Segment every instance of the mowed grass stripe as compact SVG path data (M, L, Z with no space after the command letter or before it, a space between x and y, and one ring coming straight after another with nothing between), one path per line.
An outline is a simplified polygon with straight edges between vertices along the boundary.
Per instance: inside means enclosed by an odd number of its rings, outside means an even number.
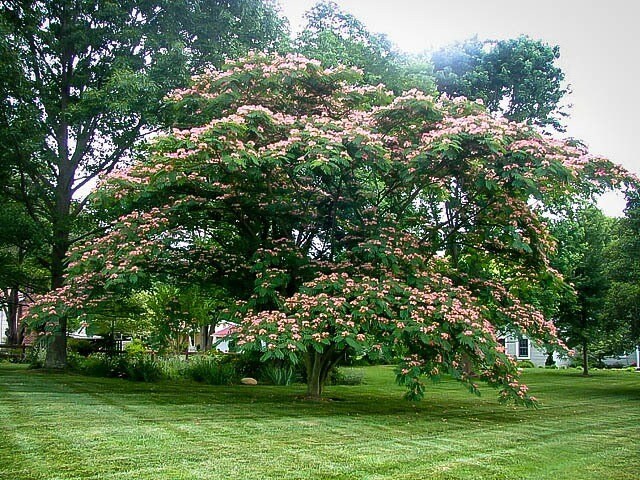
M261 479L418 478L554 478L638 478L640 451L632 439L640 437L640 375L629 372L597 372L594 378L583 378L570 371L527 371L524 377L544 404L538 411L499 406L490 390L481 398L470 396L452 381L433 385L425 402L414 404L401 400L402 389L393 385L393 371L387 367L367 368L366 385L329 388L326 395L340 399L316 404L297 400L304 387L211 387L187 382L151 384L26 371L21 367L2 365L0 369L1 415L6 421L0 428L0 479L110 479L121 478L162 479L257 478Z

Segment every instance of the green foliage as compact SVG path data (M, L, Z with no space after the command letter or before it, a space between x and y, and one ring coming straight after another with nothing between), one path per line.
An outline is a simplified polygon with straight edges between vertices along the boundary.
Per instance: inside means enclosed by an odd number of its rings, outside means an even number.
M535 366L532 361L526 360L522 360L517 363L518 368L535 368Z
M293 384L297 380L298 372L295 366L290 364L269 363L262 366L259 371L259 378L271 384L284 386Z
M206 383L212 385L229 385L238 380L238 375L233 363L225 360L221 357L202 355L198 355L185 362L182 373L184 377L199 382Z
M46 347L43 342L37 342L27 350L27 361L30 368L35 369L43 368L45 360L46 352Z
M517 381L517 366L499 347L495 332L505 328L563 349L543 308L547 301L540 292L561 283L548 262L554 245L543 213L560 212L576 197L587 197L610 186L634 183L632 177L606 160L587 157L583 147L544 136L532 128L490 114L482 105L462 99L437 99L416 89L396 97L382 86L363 85L361 72L346 67L324 69L321 62L297 55L275 56L255 53L193 78L193 86L170 94L175 109L184 115L181 126L155 139L143 158L106 179L97 193L95 207L120 215L104 233L74 250L68 285L33 306L32 316L45 324L52 315L87 316L102 304L143 292L151 285L169 285L149 304L161 323L186 328L200 301L181 300L185 285L217 286L231 301L224 317L240 324L234 333L237 349L259 355L262 360L305 365L310 398L318 398L331 370L348 355L402 359L398 366L399 380L415 399L425 394L423 379L451 375L476 394L478 379L501 390L500 398L530 405L535 401Z
M605 315L615 321L619 327L617 331L617 353L627 350L632 350L636 345L640 345L640 194L636 191L629 195L624 218L618 220L613 227L613 238L605 253L607 275L611 282L611 287L608 291L605 306Z
M148 355L106 355L101 353L93 354L86 358L72 356L73 362L69 363L70 368L76 369L81 373L91 376L123 378L134 381L149 382L155 382L163 378L163 370L161 364L154 358Z
M154 349L163 353L181 353L189 347L189 335L197 331L199 326L212 323L210 307L211 303L207 297L203 296L199 288L195 287L182 288L166 284L157 283L153 287L151 291L139 293L139 298L143 306L144 311L143 315L150 329L148 333L150 346Z
M295 50L305 56L319 60L323 66L334 68L342 65L360 68L363 72L363 79L366 84L374 85L381 83L398 93L415 87L425 91L435 91L431 68L427 60L419 58L413 58L400 54L385 35L370 32L362 22L352 15L341 10L335 2L323 0L305 14L307 22L304 28L295 41Z
M86 186L124 161L131 159L134 146L149 132L164 122L163 97L172 89L186 84L191 72L206 65L219 64L226 55L237 55L251 49L274 49L282 44L285 28L273 5L259 0L237 0L232 2L192 0L181 2L123 0L118 2L106 0L4 1L0 12L0 71L2 75L0 86L0 139L3 145L1 162L3 189L22 206L41 231L47 248L36 257L47 266L50 288L62 287L70 247L88 233L104 226L99 219L86 214ZM66 317L60 316L54 321L59 325L49 343L49 367L64 367L66 351ZM5 256L0 239L0 259Z
M610 285L610 281L606 273L607 263L605 253L612 238L612 220L606 217L596 207L588 207L576 212L574 217L555 222L553 232L558 241L557 253L552 263L563 275L566 281L571 287L560 300L556 324L571 348L580 346L584 357L583 365L586 374L588 370L587 359L590 347L606 340L617 327L613 319L605 315L604 308Z
M96 342L85 340L70 338L67 343L67 347L69 351L68 354L74 353L86 357L93 353L97 352L99 346Z
M452 96L463 96L473 99L482 99L491 111L502 111L507 118L517 121L525 121L542 126L550 126L562 131L560 119L567 114L562 111L561 101L568 91L564 83L564 73L556 64L560 55L559 48L521 35L521 38L493 41L474 38L448 46L434 53L432 58L438 90Z
M131 357L140 356L146 353L148 349L146 345L139 339L134 339L126 345L124 350L127 355Z
M119 378L142 382L156 382L162 380L191 380L212 385L230 385L241 377L234 358L220 355L196 355L186 360L182 357L177 356L161 357L148 354L142 344L138 343L120 355L107 355L103 353L95 353L86 357L74 352L68 352L68 365L70 369L89 376Z
M347 368L334 368L330 374L329 379L329 383L332 385L352 385L350 386L360 385L363 383L365 374L363 370L359 369Z

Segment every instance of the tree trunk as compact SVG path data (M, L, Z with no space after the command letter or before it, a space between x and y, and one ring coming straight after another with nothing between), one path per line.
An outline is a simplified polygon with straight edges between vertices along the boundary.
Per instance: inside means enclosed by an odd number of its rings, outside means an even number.
M317 352L312 352L307 355L306 365L307 371L307 398L314 400L320 400L324 386L324 382L322 378L324 355Z
M67 178L58 188L57 211L57 217L53 226L54 234L51 258L51 287L54 291L64 285L65 263L69 247L69 229L68 225L71 202L71 179ZM45 364L45 368L61 369L66 367L67 359L67 318L62 316L58 321L58 327L53 333L48 344Z
M55 208L52 214L51 284L52 291L64 285L65 265L70 243L70 236L72 224L71 211L73 192L73 186L76 173L77 165L70 155L70 126L67 118L73 75L73 64L74 56L72 48L70 43L61 53L60 102L60 112L59 121L55 129L57 148L57 176L55 184ZM67 317L59 317L58 327L53 334L48 345L45 361L45 367L57 369L65 368L67 363ZM69 21L68 12L62 10L59 34L62 41L67 41Z
M582 345L583 349L582 361L583 363L583 373L584 377L589 375L588 364L588 342L585 340Z
M10 289L10 292L8 297L7 314L8 329L7 336L7 343L13 345L18 345L21 343L22 339L21 331L19 323L20 312L19 301L19 291L16 287Z
M211 336L210 325L203 325L201 328L201 351L207 351L210 349L212 341Z
M305 358L307 374L307 398L311 400L320 400L327 380L332 370L342 357L346 349L337 352L333 346L330 346L325 352L319 353L314 350L308 352Z

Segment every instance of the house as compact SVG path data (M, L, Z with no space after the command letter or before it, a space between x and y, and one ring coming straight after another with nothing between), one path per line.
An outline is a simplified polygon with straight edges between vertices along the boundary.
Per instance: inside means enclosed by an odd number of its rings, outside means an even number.
M639 365L640 367L640 346L638 346L635 351L631 352L626 352L619 355L606 357L602 361L605 366L618 368L619 367L623 367L636 366L640 371Z
M215 348L219 351L225 353L229 352L231 346L229 340L224 340L233 332L233 328L239 326L235 323L222 321L218 323L214 326L208 325L202 328L199 332L195 332L189 336L189 343L188 352L191 353L199 351L206 351ZM212 328L214 332L210 332Z
M226 338L233 332L233 331L238 325L234 323L230 322L222 322L215 326L215 331L211 334L213 345L216 349L227 354L232 346L230 340Z
M500 337L499 342L505 347L505 352L520 361L527 360L531 362L537 367L544 366L548 356L547 351L539 346L533 341L525 336L506 334ZM560 356L557 352L553 352L553 359L557 367L566 368L571 363L569 358Z

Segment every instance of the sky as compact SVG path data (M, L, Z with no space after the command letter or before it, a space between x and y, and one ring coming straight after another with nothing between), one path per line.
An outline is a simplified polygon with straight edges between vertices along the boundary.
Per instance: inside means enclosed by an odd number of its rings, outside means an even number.
M570 117L565 121L567 128L566 135L580 139L588 145L591 153L604 156L640 175L640 156L635 153L636 136L640 137L638 117L640 113L640 35L636 34L640 8L640 0L335 0L342 9L354 15L372 31L385 34L401 50L414 53L430 50L477 35L481 39L503 39L516 37L522 34L560 47L560 65L572 92L568 98ZM295 33L304 25L303 14L315 4L315 0L279 0L283 12L288 18ZM599 203L608 215L621 215L625 202L620 196L606 195Z

